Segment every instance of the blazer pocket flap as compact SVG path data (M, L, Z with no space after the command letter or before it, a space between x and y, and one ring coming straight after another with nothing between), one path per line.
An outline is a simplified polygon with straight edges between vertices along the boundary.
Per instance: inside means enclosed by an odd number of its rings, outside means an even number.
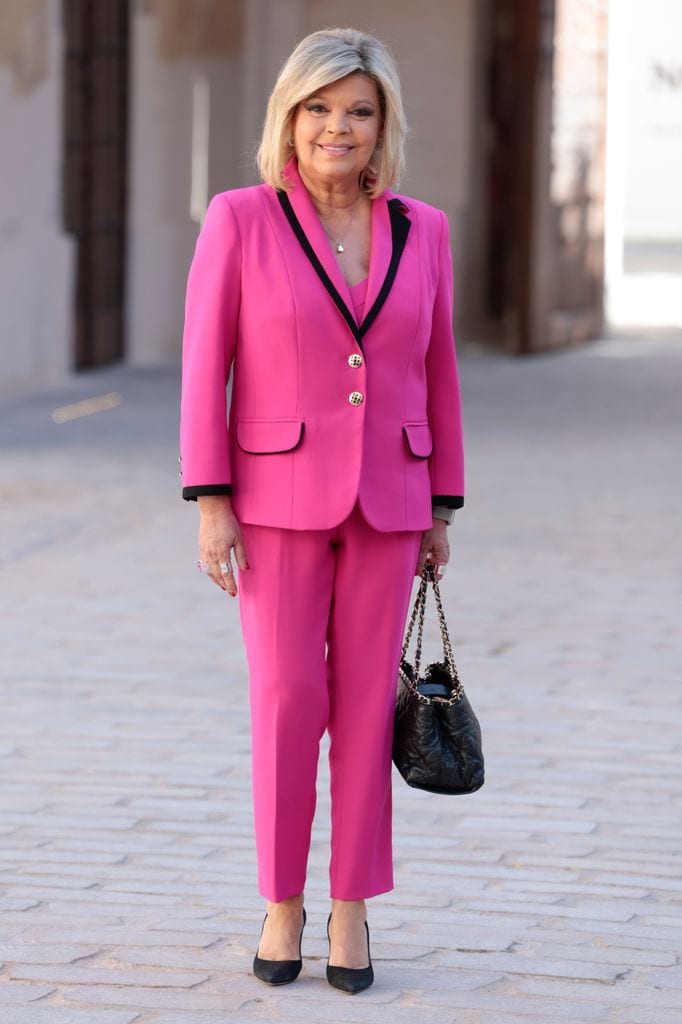
M240 448L246 452L255 454L276 453L282 453L295 449L300 442L303 434L304 421L300 419L242 419L237 421L237 442Z
M409 422L403 424L403 433L405 437L407 445L410 451L415 457L426 458L432 453L433 445L430 427L427 421Z

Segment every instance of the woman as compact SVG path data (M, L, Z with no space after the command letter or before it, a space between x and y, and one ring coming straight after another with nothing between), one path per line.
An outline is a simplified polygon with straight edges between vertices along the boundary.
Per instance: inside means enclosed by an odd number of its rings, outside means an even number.
M315 32L300 43L284 65L269 101L258 158L263 184L217 194L209 205L189 273L185 315L180 443L184 498L200 503L199 552L212 581L232 596L237 595L250 679L254 816L259 889L268 902L253 972L271 985L293 981L300 971L304 883L316 794L319 740L327 729L330 736L331 836L328 982L346 991L357 992L373 983L365 899L393 888L391 833L392 724L399 657L414 575L421 574L426 558L442 567L450 559L446 525L463 502L462 424L452 319L452 275L448 224L443 211L389 191L401 174L406 129L396 65L387 48L373 37L348 28ZM228 415L225 389L232 366L233 382Z

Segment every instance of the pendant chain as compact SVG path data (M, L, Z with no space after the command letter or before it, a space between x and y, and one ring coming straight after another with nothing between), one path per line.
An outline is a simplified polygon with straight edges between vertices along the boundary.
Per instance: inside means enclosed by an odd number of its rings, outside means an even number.
M341 235L336 240L329 232L322 218L320 218L323 227L328 237L333 244L336 252L342 253L346 250L342 243L343 240L347 234L351 227L356 215L358 207L356 206L346 227Z

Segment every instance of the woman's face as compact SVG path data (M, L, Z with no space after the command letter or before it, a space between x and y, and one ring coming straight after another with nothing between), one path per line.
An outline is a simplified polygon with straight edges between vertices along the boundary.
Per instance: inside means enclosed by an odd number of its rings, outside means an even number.
M369 162L374 151L381 128L381 114L378 91L374 80L358 72L340 79L300 102L295 110L292 133L300 172L314 184L337 184L346 180L356 182Z

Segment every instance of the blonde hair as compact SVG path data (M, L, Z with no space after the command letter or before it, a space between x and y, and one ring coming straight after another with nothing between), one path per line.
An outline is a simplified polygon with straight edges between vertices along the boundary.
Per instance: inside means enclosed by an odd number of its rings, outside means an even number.
M256 157L261 179L275 188L289 190L292 186L281 174L293 151L290 140L294 113L300 101L349 74L359 71L375 81L379 97L383 126L373 154L361 176L361 186L371 198L398 184L404 167L404 146L407 129L396 62L387 46L375 37L351 28L333 28L313 32L300 42L283 65L269 99L262 135Z

